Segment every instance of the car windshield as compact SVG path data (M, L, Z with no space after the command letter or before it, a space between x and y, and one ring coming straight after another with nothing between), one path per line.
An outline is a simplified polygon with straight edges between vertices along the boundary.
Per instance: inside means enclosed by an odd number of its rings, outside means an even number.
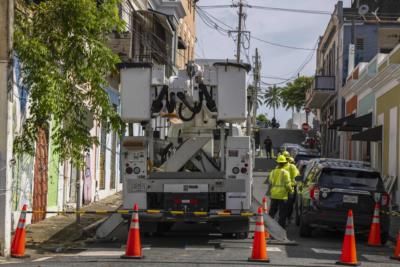
M318 158L318 156L316 155L311 155L301 154L297 154L295 158L295 160L296 162L300 160L309 160L314 158Z
M324 169L319 179L320 186L324 186L344 188L349 188L347 187L356 188L371 189L376 190L378 186L381 187L380 178L379 173L375 172L370 172L355 170L331 169Z

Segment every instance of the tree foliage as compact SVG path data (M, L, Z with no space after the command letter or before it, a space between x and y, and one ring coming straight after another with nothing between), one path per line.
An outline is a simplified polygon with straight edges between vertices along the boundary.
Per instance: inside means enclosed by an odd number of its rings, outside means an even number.
M305 105L306 92L311 86L313 82L313 78L311 77L302 76L293 81L289 83L282 89L280 93L282 104L287 110L292 109L298 111L300 111Z
M273 87L268 87L264 95L264 103L267 108L272 108L273 110L273 118L276 118L276 109L280 108L281 104L282 104L281 95L281 88L274 85Z
M267 128L271 126L271 122L267 117L267 116L263 114L260 114L256 117L257 123L258 126Z
M123 23L119 16L118 8L119 0L53 0L36 3L19 1L15 19L14 47L22 67L23 82L29 89L29 116L24 123L21 135L16 137L14 144L15 153L33 153L38 129L43 128L50 120L52 126L51 137L56 151L60 156L60 160L70 160L79 165L82 161L82 152L90 148L99 141L95 137L91 136L87 121L93 119L100 122L110 130L122 132L123 124L117 112L110 102L108 95L104 90L108 85L106 78L114 71L119 59L107 46L107 37L113 31L122 29Z

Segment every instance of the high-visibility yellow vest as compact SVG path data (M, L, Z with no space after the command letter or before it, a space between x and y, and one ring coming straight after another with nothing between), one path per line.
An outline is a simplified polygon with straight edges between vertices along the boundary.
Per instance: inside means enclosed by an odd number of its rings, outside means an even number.
M271 200L272 199L288 200L288 194L292 192L293 190L291 183L290 176L289 172L287 171L283 168L277 168L273 170L272 170L269 177L270 191Z

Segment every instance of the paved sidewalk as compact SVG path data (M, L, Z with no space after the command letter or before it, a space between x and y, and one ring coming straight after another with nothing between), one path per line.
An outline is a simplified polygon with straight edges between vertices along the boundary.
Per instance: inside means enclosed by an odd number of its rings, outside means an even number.
M48 218L38 223L29 225L26 227L27 231L26 242L27 240L27 247L33 249L47 249L51 250L58 249L62 249L70 247L78 247L83 244L83 239L86 238L84 229L100 220L104 220L109 215L85 214L81 215L81 223L76 225L76 215L72 214L67 214L65 215L59 215ZM122 193L117 193L97 202L88 205L82 208L82 210L115 210L119 208L122 202Z

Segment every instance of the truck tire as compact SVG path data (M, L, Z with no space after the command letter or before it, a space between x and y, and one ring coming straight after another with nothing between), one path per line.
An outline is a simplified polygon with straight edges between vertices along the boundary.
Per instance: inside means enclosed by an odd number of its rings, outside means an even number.
M386 244L389 238L389 233L387 232L382 232L381 235L381 244L384 245Z
M299 233L300 237L304 237L307 238L312 236L312 234L313 228L309 225L304 223L304 220L303 220L300 215L300 224Z
M247 232L242 232L240 233L236 233L236 239L247 239L249 235L249 233Z
M296 226L300 226L300 213L299 209L300 209L298 201L296 201L295 204L295 222Z

